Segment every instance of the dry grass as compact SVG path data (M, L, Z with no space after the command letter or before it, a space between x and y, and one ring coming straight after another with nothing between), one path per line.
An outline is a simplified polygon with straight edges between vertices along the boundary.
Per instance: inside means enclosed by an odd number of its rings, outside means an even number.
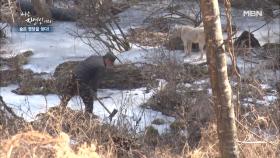
M239 126L238 131L238 145L240 154L240 157L249 158L263 158L265 157L276 158L280 156L280 146L279 136L276 138L272 140L266 140L268 139L262 137L258 137L246 129L243 129L245 128ZM211 123L208 128L202 130L202 138L200 142L199 147L192 151L188 153L188 156L193 158L210 157L219 157L219 150L216 127L215 123Z
M158 137L155 144L154 140L151 145L147 139L151 140L150 134L140 135L134 138L124 129L118 128L110 125L102 124L98 121L82 113L68 109L62 110L58 108L52 108L46 113L40 114L35 121L31 123L32 128L20 130L16 134L12 134L7 137L1 137L0 150L0 157L14 158L15 157L70 157L68 158L77 157L104 157L108 158L123 157L128 158L132 157L141 158L149 157L156 158L176 158L183 157L190 158L219 157L219 149L215 121L213 120L201 129L201 140L196 148L191 148L187 141L177 133L162 135L152 136L152 138ZM254 120L243 117L238 122L238 144L240 152L240 156L245 158L257 158L268 157L275 158L280 156L280 145L279 136L277 132L273 134L278 125L274 125L280 118L274 117L268 119L264 118L269 114L274 115L272 111L277 109L266 110L260 109L255 109L250 111L258 118ZM255 126L261 122L265 122L266 125L262 129Z
M71 145L69 136L65 133L61 133L56 137L50 136L49 134L35 131L28 131L28 132L16 134L9 139L1 141L0 156L9 158L12 157L66 157L71 158L78 157L85 158L89 157L94 158L105 157L109 158L112 157L122 157L111 151L106 151L104 147L93 144L88 145L86 144L82 144L75 148ZM158 146L153 150L145 148L146 150L141 149L137 150L132 150L130 157L139 157L174 158L184 157L189 158L219 157L219 153L217 135L215 123L211 123L207 128L203 129L202 134L202 138L199 145L196 149L190 150L187 146L182 153L174 153L170 147L166 146ZM279 147L280 143L278 138L271 141L267 141L261 140L246 130L239 129L238 136L238 144L240 152L240 157L253 158L259 158L268 157L275 158L279 157Z
M8 157L6 158L15 157L27 158L30 157L43 157L72 158L76 157L85 158L99 158L100 156L96 153L96 149L95 145L90 145L88 146L85 144L79 147L76 152L70 147L70 139L68 135L64 133L60 133L59 137L53 137L46 133L42 133L35 131L27 131L29 132L21 133L17 134L11 137L10 139L1 141L1 146L0 151L1 157Z

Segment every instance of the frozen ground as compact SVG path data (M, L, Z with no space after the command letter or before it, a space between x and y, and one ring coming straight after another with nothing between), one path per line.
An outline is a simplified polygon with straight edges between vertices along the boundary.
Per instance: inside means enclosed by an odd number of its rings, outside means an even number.
M154 111L149 109L144 109L138 106L147 101L154 93L154 91L147 92L145 88L140 88L127 91L129 90L123 91L118 90L102 89L98 89L98 97L103 98L102 101L108 108L111 111L116 108L119 111L113 119L113 123L117 123L119 118L123 121L121 122L130 124L132 128L136 128L136 125L138 125L137 131L143 131L147 125L151 125L151 122L155 119L162 119L165 123L161 125L154 125L161 133L165 131L169 128L169 124L176 120L172 117L164 116L161 112ZM30 121L35 119L37 114L40 113L46 112L48 108L53 107L58 105L60 101L58 96L53 94L44 96L40 95L17 95L11 92L19 86L16 85L11 85L7 87L2 87L0 92L4 100L9 106L13 108L18 115L23 117L27 120ZM109 121L107 117L110 116L109 115L97 100L94 103L94 108L93 112L105 121ZM72 98L68 104L72 109L83 110L84 106L83 101L77 96Z
M35 72L52 72L57 65L64 61L69 60L83 59L91 54L88 46L84 44L81 40L75 38L69 35L69 31L76 30L75 24L70 22L58 22L53 24L54 31L49 33L23 33L12 30L8 35L9 39L9 43L0 49L5 50L9 53L4 55L4 57L14 56L22 51L27 50L31 50L35 53L30 59L28 64L23 67L25 68L29 68Z

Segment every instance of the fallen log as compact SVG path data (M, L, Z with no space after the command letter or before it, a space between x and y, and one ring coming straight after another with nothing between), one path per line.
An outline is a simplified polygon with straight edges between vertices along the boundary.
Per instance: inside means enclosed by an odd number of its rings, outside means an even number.
M31 72L25 72L18 75L18 73L14 76L10 76L11 81L18 77L19 83L19 88L13 91L14 93L22 95L37 94L44 94L42 95L51 94L67 94L71 92L75 86L75 80L72 79L73 74L73 70L75 66L80 62L78 61L69 61L61 64L57 66L54 73L52 78L46 79L42 76L45 74L38 74ZM126 89L126 90L138 88L143 87L150 87L156 85L157 81L152 79L151 71L146 70L142 67L137 67L133 65L118 65L113 68L108 69L101 80L99 88L104 89L117 89L122 90Z
M184 82L190 83L194 81L199 78L203 78L207 76L207 67L200 65L188 65L188 64L170 68L170 65L150 65L144 64L141 66L136 66L133 64L124 64L122 65L116 65L112 68L106 70L106 72L100 82L99 88L104 89L111 89L126 90L144 87L151 88L158 86L158 79L163 79L169 82L174 82L179 83ZM73 70L75 66L80 62L78 61L67 61L57 66L54 73L52 78L46 79L42 76L45 74L26 73L21 75L20 80L19 88L13 92L20 94L43 94L43 95L51 93L63 94L67 94L71 92L75 86L75 81L73 81ZM175 67L177 73L172 73L169 71L174 71Z
M151 75L144 74L144 71L140 70L142 69L133 65L117 65L112 68L106 70L106 72L100 82L100 84L99 88L114 89L131 89L143 87L148 85L152 82L150 78ZM72 86L73 82L69 83L64 82L71 80L74 67L80 62L78 61L70 61L62 63L58 66L57 67L53 75L55 79L56 88L61 92L68 91L64 89Z

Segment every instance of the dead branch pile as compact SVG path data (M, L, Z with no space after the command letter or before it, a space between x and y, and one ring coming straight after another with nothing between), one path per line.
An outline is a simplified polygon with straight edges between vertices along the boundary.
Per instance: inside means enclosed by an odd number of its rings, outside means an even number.
M19 88L13 91L18 94L42 94L57 93L56 89L64 90L63 87L67 88L73 84L72 80L73 73L73 69L80 61L69 61L58 65L54 73L53 78L48 74L44 73L35 73L30 70L24 70L20 67L28 61L28 57L30 56L30 51L10 59L1 59L3 64L2 66L7 66L12 69L4 70L0 71L1 77L1 81L0 79L1 86L6 86L13 83L19 83ZM100 88L121 89L130 89L144 87L153 87L157 85L155 79L164 79L170 81L167 71L175 71L170 69L170 65L162 66L148 65L136 66L132 64L126 64L122 65L116 65L113 69L108 69L105 75L100 84ZM207 75L207 68L203 66L198 66L185 64L184 66L180 66L178 75L171 75L176 78L176 82L190 82L196 79ZM44 77L47 76L48 78Z
M162 19L159 21L163 21L167 22L168 26L167 24L168 27L177 23L178 24L190 24L195 26L199 26L199 25L202 21L200 14L200 9L196 9L195 6L199 3L188 3L177 1L171 1L169 4L162 7L152 12L144 21L146 23L150 23L156 19Z
M122 65L116 65L114 68L108 69L101 80L99 88L112 89L131 89L143 87L155 87L157 82L155 79L164 79L168 81L173 80L167 76L171 76L167 72L170 66L166 67L149 65L136 66L129 64ZM23 78L20 83L20 88L15 91L19 94L40 94L57 93L57 88L59 91L59 93L67 92L68 88L75 86L72 76L74 67L80 62L78 61L69 61L58 65L54 73L54 79L44 79L39 75L31 74L27 75L23 75ZM191 65L186 64L185 66L181 66L179 72L174 76L177 83L178 82L191 82L198 78L205 77L207 76L207 68L203 66L199 66Z
M208 100L205 98L208 98L207 91L200 91L193 89L185 87L180 86L176 85L175 89L168 84L165 88L161 90L145 103L143 106L146 107L159 111L167 115L175 117L179 119L186 119L191 120L195 118L196 120L204 123L210 120L211 117L213 117L213 111Z
M169 34L160 32L149 31L149 29L143 28L136 28L134 29L130 29L128 35L127 35L129 42L133 43L137 43L144 46L160 46L164 44L167 41L168 35Z
M149 21L149 25L147 27L148 30L153 31L168 33L170 29L170 27L173 21L171 20L173 19L168 19L163 17L159 17L157 18L151 18Z

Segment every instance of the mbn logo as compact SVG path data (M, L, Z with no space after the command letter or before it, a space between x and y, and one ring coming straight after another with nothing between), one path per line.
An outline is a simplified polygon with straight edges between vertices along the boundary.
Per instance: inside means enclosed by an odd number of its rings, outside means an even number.
M263 16L263 11L261 10L257 11L253 10L247 10L245 11L244 9L243 14L243 16L254 17Z

